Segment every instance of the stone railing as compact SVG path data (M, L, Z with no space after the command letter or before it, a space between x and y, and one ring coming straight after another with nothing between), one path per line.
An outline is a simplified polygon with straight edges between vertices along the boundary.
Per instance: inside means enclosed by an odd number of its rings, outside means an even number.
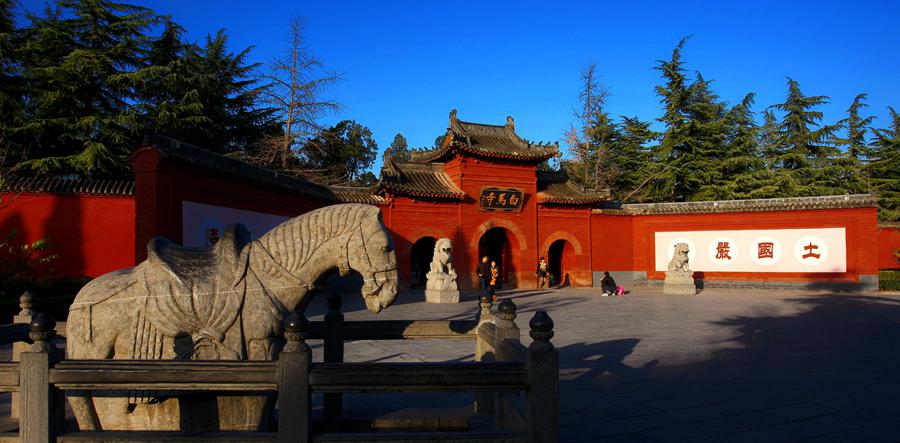
M491 312L491 301L484 297L478 319L470 321L402 321L344 322L339 297L333 294L328 298L329 310L322 322L311 322L296 312L284 320L285 346L276 361L109 360L67 360L52 342L59 337L56 322L46 314L35 312L30 296L22 296L22 310L14 325L6 325L0 333L4 343L14 343L13 361L0 363L0 391L14 393L12 416L20 421L18 432L0 434L0 442L167 441L235 441L328 442L371 441L396 442L463 440L470 442L557 442L559 425L558 354L551 342L554 323L544 311L538 311L530 321L531 345L527 348L520 344L515 305L509 299L500 304L496 318ZM231 432L197 433L116 431L80 432L65 428L65 391L122 391L131 389L177 391L270 391L278 393L277 428L274 432ZM494 417L494 428L464 432L331 433L314 431L310 396L316 392L324 393L325 416L338 417L342 414L342 394L348 392L476 392L475 413ZM343 341L350 339L386 340L431 338L475 340L475 362L454 363L343 363ZM324 338L324 363L314 363L307 339Z

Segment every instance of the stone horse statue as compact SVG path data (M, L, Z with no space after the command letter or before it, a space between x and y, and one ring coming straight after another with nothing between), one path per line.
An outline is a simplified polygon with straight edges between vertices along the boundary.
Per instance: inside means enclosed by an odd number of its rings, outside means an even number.
M672 258L668 265L668 271L690 271L689 260L689 245L686 243L678 243L674 245L675 250Z
M133 268L111 272L92 281L80 291L70 309L67 326L67 357L71 359L139 359L274 360L281 348L282 320L290 311L306 309L309 291L336 268L343 276L355 271L363 276L362 295L369 310L376 313L392 304L397 294L397 267L392 241L383 224L379 209L371 205L343 204L318 209L282 223L253 242L243 225L231 225L217 243L207 248L182 248L159 236L148 243L148 259ZM134 391L114 396L75 392L68 397L81 430L257 430L264 427L272 405L272 396L256 395L207 396L203 404L186 400L191 394Z

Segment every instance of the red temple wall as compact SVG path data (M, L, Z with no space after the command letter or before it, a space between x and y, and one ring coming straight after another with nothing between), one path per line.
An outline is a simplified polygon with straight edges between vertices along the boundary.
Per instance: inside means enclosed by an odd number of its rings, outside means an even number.
M55 278L95 277L114 270L134 266L135 199L130 196L110 196L71 194L23 193L16 196L6 195L10 200L9 205L0 210L0 234L5 239L12 229L16 228L17 234L13 241L14 245L30 244L49 235L54 246L49 252L59 257L47 265Z
M896 227L880 226L877 228L878 250L878 269L900 269L900 264L894 256L894 251L900 249L900 228Z
M135 177L136 216L135 237L135 261L140 262L146 258L146 244L152 237L163 235L178 244L182 244L182 202L186 201L289 217L293 217L329 204L293 191L260 184L249 179L239 178L177 163L165 161L154 148L141 148L132 157L132 167Z
M697 214L618 216L599 214L593 217L594 270L629 270L628 258L621 252L599 253L601 249L607 251L618 249L617 245L627 245L628 223L625 219L631 218L631 270L646 272L647 279L664 280L664 272L654 271L655 232L680 231L820 228L846 227L847 262L847 273L773 273L751 272L705 272L703 278L710 280L807 282L811 280L858 281L861 275L876 275L879 266L878 237L876 230L877 212L875 208L844 209L753 212Z
M560 282L568 281L571 286L591 287L592 283L591 261L592 263L591 231L592 227L590 209L584 208L571 208L541 207L538 212L539 250L539 256L550 257L550 250L552 243L563 239L566 243L562 256L562 275L558 276ZM533 274L537 266L536 261L530 269Z
M592 270L596 272L611 271L629 271L636 270L634 258L634 252L635 248L633 231L634 217L625 215L594 214L590 217L591 229Z
M404 197L400 197L393 200L391 206L381 206L382 215L385 225L391 233L396 253L398 265L398 276L401 282L408 283L411 279L411 256L413 244L423 237L432 237L436 239L444 237L451 239L454 245L459 245L458 215L457 202L442 202L420 201ZM459 274L463 274L468 268L461 267L461 255L464 251L454 247L454 266Z

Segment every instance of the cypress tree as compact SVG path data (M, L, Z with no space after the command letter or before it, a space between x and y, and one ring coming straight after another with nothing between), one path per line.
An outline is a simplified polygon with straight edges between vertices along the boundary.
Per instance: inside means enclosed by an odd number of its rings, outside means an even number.
M829 102L829 96L805 96L794 79L787 78L788 92L785 102L770 107L785 113L777 126L778 144L775 148L777 165L789 180L782 183L781 189L784 196L805 196L838 194L844 191L838 186L840 181L833 180L835 173L832 169L833 164L832 160L840 152L829 144L836 128L832 125L820 125L823 116L820 111L813 110L815 107Z
M863 117L859 114L861 109L868 106L865 102L868 94L859 94L854 99L847 111L848 117L839 121L837 127L844 129L847 137L835 139L835 144L844 151L835 158L835 172L840 173L839 178L844 180L844 186L847 191L853 193L864 193L869 192L869 182L866 169L862 166L868 159L870 152L867 139L874 116Z
M397 161L408 161L410 158L410 154L407 141L404 136L400 133L395 135L395 136L390 146L392 158Z
M900 220L900 115L890 106L888 110L891 119L889 128L873 129L874 137L869 162L866 167L870 178L873 192L877 195L879 203L879 219L896 221Z
M650 122L641 120L636 116L628 117L622 116L621 121L618 125L618 136L614 146L616 155L613 159L616 168L619 172L612 187L613 196L623 202L634 201L643 201L645 197L641 192L641 184L650 171L649 162L651 155L648 144L657 138L658 134L650 129Z
M59 1L57 9L48 9L45 17L31 16L32 23L28 32L33 38L26 49L28 53L26 77L30 91L29 127L38 148L32 158L19 166L45 173L76 172L93 175L117 175L125 170L125 157L136 142L139 130L139 121L136 111L128 105L138 98L135 92L141 79L140 68L148 47L146 32L155 22L155 16L149 9L103 0Z
M656 93L664 107L664 114L657 120L665 124L666 129L659 144L655 148L652 155L653 168L652 179L647 188L647 196L649 201L683 201L685 197L684 157L686 151L684 126L687 122L687 107L690 94L688 90L687 80L681 54L688 37L684 37L675 48L669 60L658 60L656 69L662 73L665 84L656 86Z

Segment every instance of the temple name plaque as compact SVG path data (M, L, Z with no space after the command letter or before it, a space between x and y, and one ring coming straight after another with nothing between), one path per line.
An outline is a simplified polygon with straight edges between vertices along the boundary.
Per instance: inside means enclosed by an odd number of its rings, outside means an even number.
M521 212L523 205L523 193L522 189L512 188L482 187L479 200L479 208L484 211Z

